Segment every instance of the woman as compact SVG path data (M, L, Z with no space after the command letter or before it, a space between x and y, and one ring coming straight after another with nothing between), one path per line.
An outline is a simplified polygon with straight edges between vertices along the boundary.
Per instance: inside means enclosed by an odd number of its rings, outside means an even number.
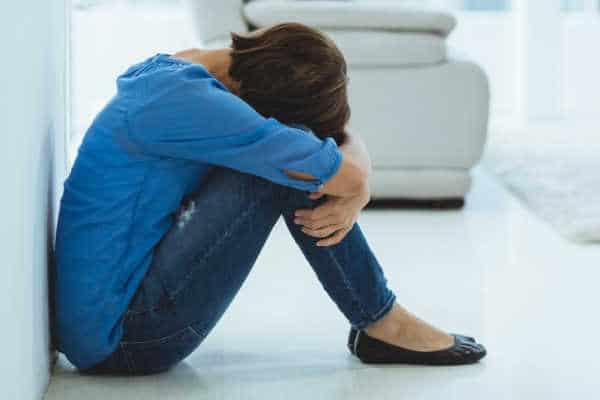
M363 143L345 130L349 116L345 60L334 44L317 31L299 24L282 24L244 36L233 34L231 48L212 50L188 50L171 55L159 54L130 68L117 79L118 93L97 116L85 136L72 170L64 185L56 242L55 327L58 348L83 372L98 374L149 374L167 370L191 353L217 323L244 281L277 219L282 215L292 235L326 290L352 325L347 348L365 363L459 364L476 362L485 355L485 349L469 337L446 334L413 316L398 304L356 221L360 211L369 201L368 182L370 162Z

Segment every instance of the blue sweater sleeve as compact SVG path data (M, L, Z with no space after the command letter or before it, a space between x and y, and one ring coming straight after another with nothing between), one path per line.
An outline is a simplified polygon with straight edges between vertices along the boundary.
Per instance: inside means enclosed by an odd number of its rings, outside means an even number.
M264 118L245 102L230 92L212 77L207 77L201 68L189 67L154 76L144 86L144 92L139 95L134 106L128 111L129 136L142 152L156 156L183 159L223 166L262 177L277 183L303 190L314 191L336 173L341 163L341 154L333 138L320 139L311 132L285 125L272 118ZM292 178L285 174L286 170L306 173L314 176L316 180L306 181Z

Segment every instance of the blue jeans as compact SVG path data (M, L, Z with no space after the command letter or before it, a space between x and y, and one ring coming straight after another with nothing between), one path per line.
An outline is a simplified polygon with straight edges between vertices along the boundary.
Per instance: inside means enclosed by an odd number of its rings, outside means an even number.
M215 166L197 192L185 201L171 229L156 247L151 265L124 316L124 334L118 348L103 362L82 372L102 374L149 374L165 371L193 352L217 323L244 282L275 223L282 214L290 232L318 277L322 285L352 326L362 329L379 319L390 310L395 301L395 295L387 286L387 280L357 223L339 244L328 247L316 247L316 239L303 233L293 221L295 209L313 207L325 199L311 200L306 192L276 184L259 177Z

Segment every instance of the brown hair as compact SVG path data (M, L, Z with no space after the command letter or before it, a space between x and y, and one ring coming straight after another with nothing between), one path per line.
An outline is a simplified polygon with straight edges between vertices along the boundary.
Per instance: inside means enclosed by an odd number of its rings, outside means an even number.
M329 136L334 138L339 145L343 142L345 135L344 128L350 117L350 110L347 97L347 87L346 64L342 54L333 41L317 30L298 23L283 23L245 35L232 33L232 62L228 73L239 85L239 96L265 117L273 117L286 124L302 124L309 128L318 136L322 138Z

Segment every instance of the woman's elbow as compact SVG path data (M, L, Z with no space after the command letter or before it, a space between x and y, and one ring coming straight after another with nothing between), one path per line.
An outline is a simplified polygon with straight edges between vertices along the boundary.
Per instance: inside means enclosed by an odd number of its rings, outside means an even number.
M349 184L348 191L350 195L358 195L363 193L369 189L369 175L368 171L363 171L358 171Z

